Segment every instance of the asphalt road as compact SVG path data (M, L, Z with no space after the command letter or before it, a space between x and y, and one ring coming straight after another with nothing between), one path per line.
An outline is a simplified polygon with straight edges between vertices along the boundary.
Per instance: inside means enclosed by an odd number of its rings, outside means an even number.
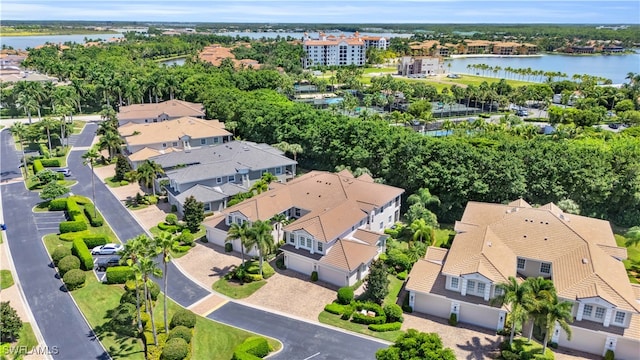
M48 233L57 231L51 231L51 217L34 214L31 210L40 200L36 193L29 192L22 181L1 185L2 205L4 221L7 225L6 236L18 277L33 315L53 358L74 360L93 359L106 359L110 358L85 321L69 294L61 290L62 284L56 277L56 270L50 266L50 261L41 237ZM3 182L21 176L18 171L19 159L8 131L2 131L0 137L0 177Z
M95 202L98 209L121 241L125 242L145 232L143 228L139 225L130 213L126 210L121 202L113 196L107 187L91 170L89 166L83 165L82 156L87 150L72 150L68 158L68 167L79 183L72 188L72 193L86 196L92 199L92 190L91 177L94 176L95 186ZM169 263L168 270L168 284L167 295L182 306L187 307L210 294L208 290L203 288L179 271L174 264ZM79 147L90 146L98 125L94 123L87 123L82 133L74 138L74 146ZM160 279L154 279L162 288L163 284ZM161 257L157 261L161 263Z
M272 359L297 360L341 360L345 359L356 360L368 360L375 359L375 353L378 349L388 347L384 343L331 329L321 326L256 309L233 302L229 302L207 316L211 319L260 334L276 338L282 342L284 346L281 352L269 358Z

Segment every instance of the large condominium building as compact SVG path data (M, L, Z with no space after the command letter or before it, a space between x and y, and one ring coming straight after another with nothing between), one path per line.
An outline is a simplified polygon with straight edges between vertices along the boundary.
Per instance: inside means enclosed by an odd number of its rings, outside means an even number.
M303 61L303 66L306 68L313 66L343 66L352 65L361 66L365 64L366 60L366 52L367 48L372 47L384 50L387 48L388 40L383 37L362 36L357 32L353 35L348 37L344 35L337 36L333 35L326 36L324 33L320 33L318 39L311 39L306 33L304 37L303 45L306 55Z

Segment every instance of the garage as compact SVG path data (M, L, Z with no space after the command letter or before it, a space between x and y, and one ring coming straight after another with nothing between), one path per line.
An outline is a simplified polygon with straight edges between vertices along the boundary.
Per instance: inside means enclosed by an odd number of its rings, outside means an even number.
M313 268L312 263L307 260L295 255L289 253L285 253L285 257L286 259L285 263L288 269L289 269L308 275L312 274Z
M461 303L460 308L459 321L487 328L495 329L497 327L498 319L499 314L497 309L492 309L484 306L480 306L466 303Z
M450 314L451 310L451 300L441 297L435 296L419 293L415 293L414 307L414 311L432 315L444 318L448 318Z
M212 229L210 228L208 229L207 230L207 237L208 241L214 244L224 247L225 245L225 241L227 234L226 232L215 228ZM241 250L238 247L237 251ZM234 245L234 250L236 250L236 248Z
M341 287L346 285L346 274L342 271L332 268L328 266L320 266L318 272L319 280L333 284Z

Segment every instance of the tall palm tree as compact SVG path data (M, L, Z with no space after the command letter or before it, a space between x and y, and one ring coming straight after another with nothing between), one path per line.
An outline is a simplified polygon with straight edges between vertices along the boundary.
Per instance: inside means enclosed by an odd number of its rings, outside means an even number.
M155 346L158 344L157 338L157 334L153 312L153 303L148 285L151 281L151 277L155 277L157 278L162 276L162 270L157 265L154 259L155 255L151 256L147 255L140 258L135 266L137 271L139 271L141 275L144 287L145 298L147 303L146 309L149 314L152 327L152 332Z
M120 153L120 147L123 141L120 137L116 131L112 131L106 133L102 135L98 143L99 149L101 150L108 149L110 160L115 154Z
M259 255L259 261L260 275L263 275L263 266L264 256L272 250L274 243L272 232L273 229L269 221L261 221L259 220L254 222L249 230L248 245L249 248L254 246L257 248Z
M51 136L50 132L51 128L55 126L55 120L49 117L45 117L45 118L41 120L39 124L42 128L46 130L47 137L48 143L48 148L51 153L52 148L51 141Z
M27 174L27 164L24 151L23 139L27 130L24 124L20 122L15 122L10 128L10 130L14 135L18 137L19 142L22 155L23 167L24 167L25 175Z
M282 213L279 213L275 215L269 220L274 224L275 224L278 236L276 243L282 240L281 232L285 222L287 219L286 215Z
M164 291L164 318L165 334L168 334L169 328L168 330L169 322L168 324L167 296L168 274L168 264L171 260L171 250L175 248L176 244L175 237L168 232L162 231L154 238L154 242L155 246L159 249L162 255L162 260L164 268L163 272L164 278Z
M151 160L147 160L138 168L137 172L140 180L142 180L145 186L151 187L154 197L156 193L155 190L155 180L158 174L164 174L164 171L161 166L157 163Z
M262 180L268 184L269 184L274 181L277 181L278 179L277 177L269 172L266 172L262 175L261 180Z
M511 330L509 342L510 346L512 344L515 333L516 326L518 322L523 322L528 316L526 309L530 306L532 299L528 287L526 283L519 283L515 277L510 276L507 282L497 284L497 288L502 290L503 294L495 297L491 301L492 304L506 304L508 307L511 320Z
M135 278L136 303L138 327L139 332L142 333L143 329L140 312L140 306L139 285L141 278L141 274L138 270L137 264L140 258L144 256L148 251L150 240L146 235L142 234L129 240L124 245L124 247L120 254L122 258L127 264L129 266L133 268L136 276Z
M548 342L551 334L554 330L556 322L567 334L568 341L571 339L572 332L568 323L573 321L572 309L573 305L570 301L559 301L557 297L555 297L552 302L548 304L545 310L546 312L545 318L546 320L546 331L543 343L543 347L542 354L546 352Z
M94 205L94 216L97 216L96 212L97 206L95 196L95 183L94 176L95 178L94 169L95 162L99 159L100 155L96 149L93 146L91 149L82 155L83 165L90 165L91 171L92 193L92 198Z
M540 323L544 314L544 309L545 305L551 303L556 296L556 293L554 285L550 279L546 279L542 277L530 277L525 280L532 299L530 306L527 310L531 324L530 330L528 336L529 343L532 339L534 323Z
M413 241L419 240L423 243L427 238L431 238L431 234L432 230L430 226L427 225L426 220L421 218L415 220L411 223L410 228L413 233ZM432 246L436 239L430 239L430 243Z
M247 222L243 222L242 224L232 223L226 237L225 242L229 242L233 240L240 240L241 248L241 252L242 266L245 262L244 251L248 243L249 231L249 227Z
M258 194L260 194L268 190L268 183L265 181L261 179L257 181L251 186L250 191L254 191Z
M429 208L431 206L439 206L441 203L437 196L431 194L428 188L420 188L417 192L411 195L407 199L407 204L412 205L418 203L422 204L425 208Z

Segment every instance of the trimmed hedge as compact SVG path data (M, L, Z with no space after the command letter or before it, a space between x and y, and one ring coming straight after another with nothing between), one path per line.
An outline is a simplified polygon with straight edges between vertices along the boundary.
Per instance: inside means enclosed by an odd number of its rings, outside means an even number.
M403 312L401 307L399 305L395 304L390 304L385 306L384 306L383 310L387 318L387 322L391 323L398 322L402 323L403 321L403 315L402 317Z
M104 245L108 243L108 239L106 235L102 234L97 234L93 235L87 235L79 237L84 241L88 249L93 249L94 247Z
M407 278L407 274L408 275L406 270L401 272L396 275L397 279L401 280L405 280Z
M74 269L67 272L63 277L63 281L67 289L67 290L71 291L79 288L84 285L86 280L86 276L85 272L79 269Z
M44 170L44 166L42 164L41 160L37 159L33 161L33 168L34 174L38 174L37 173Z
M181 309L176 312L172 317L170 323L170 328L172 329L178 326L184 326L188 328L193 328L196 323L196 315L192 312L186 309Z
M46 168L47 167L60 167L61 165L60 161L57 159L41 159L40 161L42 165Z
M457 315L456 313L452 313L451 312L450 317L448 321L448 324L452 326L457 326L458 321L457 320Z
M68 248L63 246L59 246L53 251L51 255L54 266L58 266L59 261L63 259L65 257L71 255L71 250Z
M337 295L337 299L339 303L344 305L349 304L353 301L354 297L354 290L350 287L343 287L338 290Z
M80 206L78 204L73 198L69 197L68 199L67 197L67 209L66 209L69 215L72 219L77 220L79 219L74 219L76 217L81 214L82 214L82 210Z
M69 221L61 222L59 225L59 232L62 234L66 233L82 231L87 230L88 227L86 222L82 220L78 220L80 221Z
M257 336L253 336L248 338L234 349L234 359L251 359L251 357L242 357L244 354L248 354L258 358L262 358L269 354L270 350L271 350L267 341L265 338ZM241 357L237 357L236 354L240 355Z
M343 305L336 303L330 303L332 304L327 304L324 309L326 311L333 314L337 315L341 315L344 313L345 309L348 305Z
M226 242L224 248L225 246L225 252L232 252L233 250L233 244L228 242Z
M162 352L161 359L166 360L181 360L187 357L189 350L187 342L181 338L174 338L167 341L164 346Z
M44 144L39 144L39 152L43 157L48 158L50 157L50 153L46 145Z
M398 322L390 322L392 323L378 324L372 324L368 326L368 329L372 331L379 332L383 332L400 330L401 328L402 323Z
M187 343L190 343L192 336L191 330L188 328L184 326L176 326L176 327L172 329L169 333L168 338L169 340L173 338L180 338L184 339Z
M175 225L169 225L163 222L159 222L161 223L158 223L158 228L163 231L166 231L173 234L177 233L179 229L179 226Z
M68 271L75 270L80 268L80 262L79 258L73 255L68 255L58 261L58 271L61 277L63 277Z
M262 359L258 357L244 352L234 352L232 357L231 360L259 360Z
M132 268L128 266L115 266L106 268L106 284L125 284L128 280L133 278L134 274Z
M386 317L387 316L383 315L372 317L365 315L357 311L352 314L352 318L351 320L352 322L366 325L377 324L382 324L386 323Z
M78 232L73 232L63 233L59 235L60 240L71 242L76 238L82 238L80 237L89 235L89 231L82 231Z
M73 239L72 253L80 259L81 267L84 270L92 270L94 265L92 256L87 246L83 240L79 238Z
M92 203L88 203L84 205L84 212L90 223L92 227L99 227L103 225L104 224L104 220L100 213L96 211L95 207Z
M91 203L91 200L87 197L80 195L72 195L68 197L77 203L77 204L82 205L86 205L87 203Z
M62 211L66 210L67 206L67 199L65 198L58 198L50 201L48 206L48 210L51 211Z
M313 282L319 281L318 280L318 273L317 271L313 271L311 274L311 276L310 280Z
M175 249L177 252L184 253L188 252L191 248L193 246L187 245L179 245L175 247Z

